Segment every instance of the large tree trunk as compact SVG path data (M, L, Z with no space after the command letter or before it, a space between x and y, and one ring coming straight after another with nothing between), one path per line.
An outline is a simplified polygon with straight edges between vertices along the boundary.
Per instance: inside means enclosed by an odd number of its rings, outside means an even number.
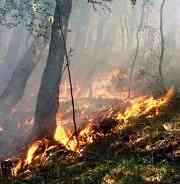
M56 127L56 114L58 110L59 102L59 87L62 74L62 67L63 69L65 51L63 39L59 29L59 21L63 27L65 38L67 33L68 25L70 15L72 6L72 0L56 0L56 5L54 17L54 22L52 25L51 39L49 49L49 53L46 66L42 77L41 84L38 96L35 114L35 123L33 129L32 138L39 138L44 137L53 138Z

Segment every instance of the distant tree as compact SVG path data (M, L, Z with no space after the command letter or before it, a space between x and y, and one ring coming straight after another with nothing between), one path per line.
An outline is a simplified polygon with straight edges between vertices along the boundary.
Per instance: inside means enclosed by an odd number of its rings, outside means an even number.
M165 50L165 45L164 34L163 19L164 8L165 6L166 0L162 0L161 6L160 9L160 28L161 44L161 50L159 62L159 71L160 81L161 87L164 92L165 88L165 84L164 81L163 72L162 70L164 58Z
M132 63L130 67L129 80L129 88L128 97L130 97L131 93L130 95L131 91L132 83L134 71L137 59L140 47L140 35L143 24L144 18L144 14L145 0L143 0L141 11L140 23L139 23L136 33L136 44L135 55L134 55ZM136 1L132 1L134 5L136 2Z
M12 76L6 87L2 93L0 97L0 108L1 112L0 116L1 120L6 122L3 128L10 129L14 126L8 124L8 115L11 110L18 102L23 96L27 81L28 81L29 77L40 59L42 51L46 44L48 40L48 28L45 29L43 25L44 21L44 18L36 18L34 10L31 4L27 1L22 2L14 1L10 1L6 0L4 4L2 2L0 10L0 24L5 27L9 29L16 29L15 34L14 33L12 39L10 42L10 47L8 48L7 55L3 64L4 64L1 69L5 70L5 71L15 65L15 60L17 60L17 56L19 52L19 48L21 48L22 40L21 38L23 25L29 32L26 42L28 46L28 40L31 40L32 36L34 37L31 45L25 52L24 56L20 60L13 71ZM39 21L39 25L35 25L35 19ZM36 52L40 49L40 53ZM24 13L27 12L27 15ZM29 22L26 20L29 19Z

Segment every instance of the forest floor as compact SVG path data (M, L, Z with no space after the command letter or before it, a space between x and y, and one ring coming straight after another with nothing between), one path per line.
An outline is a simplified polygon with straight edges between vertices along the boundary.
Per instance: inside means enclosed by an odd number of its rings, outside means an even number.
M133 125L114 134L110 134L97 140L92 144L88 145L86 149L81 156L74 156L74 158L59 159L51 160L49 164L37 171L28 179L22 180L15 179L12 183L21 184L32 184L30 183L39 184L101 184L99 183L106 184L180 184L180 102L179 98L176 99L176 105L172 108L170 106L166 113L161 117L151 120L139 120ZM6 183L2 181L3 184Z

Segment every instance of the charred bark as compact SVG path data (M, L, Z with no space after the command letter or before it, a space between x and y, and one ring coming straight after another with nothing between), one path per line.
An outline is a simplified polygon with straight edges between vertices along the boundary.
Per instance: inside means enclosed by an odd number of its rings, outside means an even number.
M65 37L65 41L66 39L68 24L72 6L72 0L64 1L60 0L56 0L56 6L54 16L54 21L52 25L51 35L51 39L49 49L49 53L46 66L42 77L41 82L40 88L37 101L35 115L35 123L32 132L33 139L38 138L44 137L53 138L56 127L56 114L58 110L59 102L59 87L61 79L62 74L62 70L64 62L65 51L63 38L60 32L59 27L59 21L62 26Z

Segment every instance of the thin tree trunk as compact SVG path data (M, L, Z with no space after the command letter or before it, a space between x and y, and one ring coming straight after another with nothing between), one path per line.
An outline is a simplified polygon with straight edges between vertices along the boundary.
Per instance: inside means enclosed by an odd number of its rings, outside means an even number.
M129 77L129 87L128 98L129 98L131 94L132 82L133 77L136 63L140 47L140 43L139 36L142 26L143 26L144 16L145 0L143 0L142 8L141 17L140 23L137 30L136 35L136 48L134 58L131 65Z
M17 63L18 54L20 50L21 42L22 44L21 39L22 41L21 37L22 33L21 32L20 27L17 27L15 31L15 32L12 33L12 38L10 42L6 56L4 57L5 61L1 64L0 71L0 77L2 82L5 82L3 81L7 80L7 74L11 73L13 69L14 69Z
M6 89L4 91L0 97L0 101L2 100L6 100L10 106L14 106L22 97L23 96L27 81L29 77L33 71L35 67L39 62L42 54L42 50L38 57L34 62L32 58L36 56L33 53L34 46L32 43L32 46L28 49L27 50L25 54L15 69L11 78L11 79L8 84Z
M128 47L128 43L130 42L130 33L128 23L128 17L126 16L124 21L126 21L124 23L126 35L127 42L126 49L126 51Z
M64 30L65 40L66 40L68 25L70 15L72 6L72 0L56 0L56 5L54 17L54 23L52 24L51 39L49 49L49 53L46 66L41 80L41 84L39 92L36 106L35 117L35 123L32 132L33 139L38 138L44 137L53 138L56 128L56 114L58 110L59 102L59 87L61 79L62 74L62 70L64 62L65 51L63 39L59 29L59 19Z
M163 91L165 90L164 78L163 75L162 67L164 59L165 47L164 33L163 22L163 18L164 8L166 0L163 0L161 4L160 13L160 28L161 44L161 50L159 62L159 68L160 84Z
M124 24L123 20L124 21L122 16L121 21L121 31L122 39L121 37L122 41L122 50L125 51L125 45L126 43L125 38L126 40L125 35Z

